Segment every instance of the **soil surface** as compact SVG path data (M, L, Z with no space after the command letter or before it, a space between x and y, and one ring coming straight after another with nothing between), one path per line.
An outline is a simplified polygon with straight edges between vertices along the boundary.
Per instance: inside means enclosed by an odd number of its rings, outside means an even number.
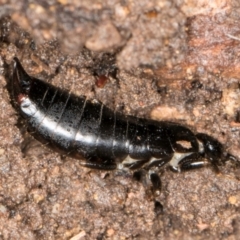
M17 56L29 74L71 91L76 94L98 99L111 108L126 114L152 119L174 121L187 126L195 132L202 132L210 135L219 140L228 152L240 159L240 5L238 0L226 1L200 1L196 6L196 1L189 0L137 1L102 0L96 1L85 0L81 1L32 1L2 0L0 8L0 161L0 239L193 239L239 239L240 229L240 168L230 163L222 167L220 173L216 174L210 167L182 173L174 173L165 169L161 170L162 190L160 195L154 197L148 185L133 179L131 171L102 171L83 168L78 160L66 157L47 148L35 140L26 132L26 128L11 103L9 91L12 71L13 57Z

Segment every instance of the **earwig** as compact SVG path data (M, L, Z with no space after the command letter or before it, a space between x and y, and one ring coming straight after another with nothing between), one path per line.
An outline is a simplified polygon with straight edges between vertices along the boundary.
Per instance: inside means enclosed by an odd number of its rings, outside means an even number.
M229 154L224 152L222 144L212 137L202 133L195 134L188 128L176 123L139 118L131 116L127 116L111 110L100 102L94 99L88 99L84 96L77 96L43 81L28 75L17 58L14 58L14 66L12 82L13 96L17 108L22 116L26 121L29 132L33 134L35 138L47 144L52 148L57 149L71 157L81 160L82 165L90 168L106 170L121 169L125 168L134 169L145 169L150 171L150 178L155 188L160 187L161 183L159 177L151 169L158 169L164 166L168 166L173 170L178 172L202 167L208 165L213 166L216 171L227 160L235 158Z

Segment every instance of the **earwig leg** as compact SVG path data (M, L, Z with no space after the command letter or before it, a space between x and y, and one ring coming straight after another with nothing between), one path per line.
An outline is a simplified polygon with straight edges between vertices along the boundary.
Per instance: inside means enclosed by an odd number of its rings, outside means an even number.
M133 174L133 179L134 179L139 182L141 182L143 178L144 175L145 177L146 173L142 168L141 170L135 171Z
M139 182L143 182L141 183L146 184L149 186L150 183L149 178L151 182L150 188L147 190L150 190L149 194L150 192L151 199L154 200L154 211L156 215L159 215L163 213L163 206L159 201L155 199L156 196L159 196L162 186L161 181L159 175L152 171L149 171L148 173L149 180L146 177L146 171L142 169L138 171L134 171L133 178ZM146 180L148 181L146 183ZM154 196L155 194L155 197ZM152 198L153 196L153 199Z
M161 185L162 187L161 181L159 175L154 172L150 172L149 175L151 176L149 176L152 183L152 189L155 194L157 191L161 191Z
M163 206L160 202L155 200L154 207L154 211L156 215L159 215L163 213Z
M139 161L136 161L132 163L128 164L124 164L124 167L128 167L129 169L134 170L142 167L147 161L148 160L143 160Z
M225 160L225 161L229 161L229 160L233 162L238 166L240 166L240 161L234 156L228 153L226 153Z
M184 163L180 165L180 171L185 171L194 169L201 168L205 166L206 166L207 162L203 160L195 160L197 161L188 162L184 162Z
M116 164L107 162L105 163L88 162L87 162L80 162L80 163L82 166L94 169L103 170L115 170L116 168Z
M224 164L229 161L230 161L232 166L238 168L240 167L240 160L231 154L227 152L226 152L223 154L224 156L222 160L222 164Z
M144 168L147 170L148 170L153 167L156 166L160 168L166 164L171 160L172 156L168 156L170 157L166 157L162 159L151 159L150 162L148 162Z
M160 178L158 174L152 171L149 171L148 174L148 176L151 182L151 191L154 193L157 193L158 196L161 189L161 182ZM150 182L144 177L146 177L146 171L142 170L141 170L134 172L133 177L136 180L143 183L144 184L150 184ZM147 180L147 182L145 181Z
M218 166L216 163L216 161L208 161L203 158L199 153L195 153L186 157L181 160L176 168L172 167L171 170L175 171L179 171L179 172L183 171L187 171L204 167L210 165L213 169L215 173L219 173L220 171Z
M208 162L202 159L201 155L198 153L194 153L188 156L187 156L180 161L176 167L171 166L171 170L180 172L182 171L186 171L199 168L206 166L206 165Z

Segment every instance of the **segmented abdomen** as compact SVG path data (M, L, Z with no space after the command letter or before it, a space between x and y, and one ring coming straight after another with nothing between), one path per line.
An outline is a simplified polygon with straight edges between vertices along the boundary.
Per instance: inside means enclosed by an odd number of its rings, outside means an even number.
M191 130L176 123L161 121L160 122L151 120L122 115L111 110L97 100L90 100L83 96L78 97L41 80L29 76L25 71L17 58L14 58L14 67L12 83L13 96L16 107L27 121L28 126L33 135L38 139L50 145L54 148L56 147L63 152L86 161L80 161L83 166L108 170L122 167L135 168L144 167L145 169L154 166L160 167L167 163L175 171L179 171L202 167L206 165L211 164L217 172L223 161L231 160L237 161L235 157L224 151L220 142L204 133L199 133L195 135Z
M115 112L96 100L88 100L84 97L77 97L67 92L54 87L47 83L34 79L27 97L31 100L32 112L28 118L29 129L34 133L37 138L57 147L74 156L81 155L89 160L101 159L104 161L124 160L128 155L132 158L142 160L148 160L152 157L161 157L172 152L165 130L162 128L153 124L149 124L146 120L133 117L128 117Z
M21 113L27 120L28 128L36 138L48 144L54 148L56 147L67 154L77 158L86 159L85 166L104 169L114 169L120 162L124 166L129 168L148 167L155 165L161 166L171 160L171 166L177 166L180 160L195 152L199 157L199 145L196 137L189 129L178 124L167 122L159 122L125 115L115 112L96 100L90 100L83 96L78 97L41 80L29 76L22 67L19 61L15 58L15 64L13 76L13 94ZM186 141L191 145L186 148L178 143L182 141ZM179 155L174 156L175 152Z

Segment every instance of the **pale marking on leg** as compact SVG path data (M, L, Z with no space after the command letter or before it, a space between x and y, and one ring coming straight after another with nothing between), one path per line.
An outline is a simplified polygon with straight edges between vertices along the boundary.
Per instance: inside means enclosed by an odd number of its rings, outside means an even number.
M122 164L124 165L127 164L131 164L137 162L142 160L136 159L131 158L129 155L123 160Z
M180 171L180 169L178 167L179 162L186 157L192 154L192 152L188 153L179 153L175 152L172 158L169 163L169 165L173 167L175 170Z
M122 162L117 164L117 168L119 169L123 169L126 167L123 165L130 165L140 161L142 161L142 159L134 159L132 158L128 155Z
M144 167L146 167L157 161L161 161L161 158L157 158L151 157L149 161L144 164Z
M198 140L197 139L199 146L199 153L204 153L204 147L202 142Z
M124 168L123 164L122 163L118 163L117 166L118 171L119 170L123 170Z
M156 173L156 171L152 170L148 170L148 176L150 180L150 175Z

